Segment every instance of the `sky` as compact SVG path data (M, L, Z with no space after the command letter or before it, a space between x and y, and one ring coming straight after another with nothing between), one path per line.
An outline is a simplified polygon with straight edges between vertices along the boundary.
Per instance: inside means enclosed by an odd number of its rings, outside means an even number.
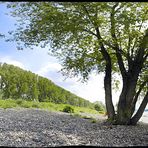
M90 74L90 79L85 83L81 83L83 82L79 81L78 82L79 78L69 78L65 80L65 76L64 76L59 72L62 67L60 64L60 60L59 62L55 57L53 57L48 54L48 50L46 47L45 49L38 47L32 50L31 49L17 50L16 47L16 43L14 42L6 42L4 39L0 38L0 62L5 62L9 64L14 64L12 65L18 66L24 69L25 70L29 70L35 73L45 77L51 80L56 84L72 92L73 93L90 101L90 102L101 101L105 104L104 89L103 83L104 79L104 75L102 74L97 75L94 73ZM9 15L4 14L9 12L8 11L8 10L5 3L1 4L0 5L0 33L4 34L8 34L8 31L15 29L15 25L14 25L16 22L15 18L14 18ZM114 90L113 92L113 103L116 104L118 100L118 98L120 91L115 92Z

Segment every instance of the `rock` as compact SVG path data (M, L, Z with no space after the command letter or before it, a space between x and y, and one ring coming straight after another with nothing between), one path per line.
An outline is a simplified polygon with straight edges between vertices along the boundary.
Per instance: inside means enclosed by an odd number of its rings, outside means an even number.
M77 146L81 145L92 146L133 146L148 146L148 124L140 124L136 126L107 125L104 121L104 117L100 116L93 117L98 121L92 124L91 119L85 119L78 117L71 116L67 113L57 112L52 112L39 109L8 109L6 110L0 109L0 146L15 147L45 147L64 146L77 145Z

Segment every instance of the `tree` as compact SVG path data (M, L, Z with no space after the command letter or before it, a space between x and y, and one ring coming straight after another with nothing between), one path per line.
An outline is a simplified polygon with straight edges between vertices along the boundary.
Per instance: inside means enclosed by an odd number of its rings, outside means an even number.
M33 100L33 101L46 102L60 103L67 104L84 107L84 103L79 104L79 100L82 102L86 102L86 100L77 96L55 84L50 80L46 78L39 76L29 71L26 71L18 67L4 63L0 63L0 99L10 99L8 98L15 99L22 99L30 101ZM87 104L85 104L85 107L91 108L92 105L93 107L93 103L87 101Z
M100 111L105 111L105 107L103 103L99 101L95 101L97 102L94 102L94 106L95 110Z
M103 72L105 73L104 81L105 97L106 108L109 120L110 121L115 124L121 124L125 125L130 124L136 124L140 118L148 102L148 91L146 88L146 83L148 82L147 71L146 71L148 64L147 58L148 56L148 30L147 26L148 20L148 3L114 2L104 3L90 2L74 3L68 2L64 3L58 2L20 2L8 4L8 7L13 9L12 16L17 17L18 21L18 29L12 32L13 36L12 40L18 41L19 49L23 49L23 47L32 47L40 45L44 48L44 47L48 46L51 53L53 55L60 59L63 66L62 73L66 75L75 76L82 76L83 80L87 80L89 78L89 74L94 71L98 73ZM112 101L112 80L115 73L121 74L123 85L118 104L117 113L115 111ZM138 110L134 116L136 102L142 93L144 94L143 100Z

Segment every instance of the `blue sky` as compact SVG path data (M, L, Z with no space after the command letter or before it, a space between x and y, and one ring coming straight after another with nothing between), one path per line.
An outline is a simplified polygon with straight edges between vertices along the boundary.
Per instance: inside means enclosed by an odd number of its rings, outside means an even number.
M84 98L92 102L97 101L101 101L105 104L104 98L103 79L103 75L104 74L100 75L91 74L90 78L87 83L82 83L77 79L79 78L69 78L65 80L64 81L65 77L59 72L58 72L61 68L60 62L54 57L48 56L48 51L45 47L45 49L38 47L33 50L29 49L21 50L21 51L16 49L16 43L14 42L5 42L5 40L4 39L0 39L0 62L4 62L18 66L26 70L29 70L40 75L48 78L51 80L56 84L74 93L79 96ZM15 29L15 25L14 25L16 22L15 18L14 18L4 13L8 13L8 9L6 7L6 3L2 3L4 4L0 4L0 33L8 34L6 33L9 31ZM116 92L113 93L113 97L114 105L117 101L118 96L119 94L119 90L118 93Z

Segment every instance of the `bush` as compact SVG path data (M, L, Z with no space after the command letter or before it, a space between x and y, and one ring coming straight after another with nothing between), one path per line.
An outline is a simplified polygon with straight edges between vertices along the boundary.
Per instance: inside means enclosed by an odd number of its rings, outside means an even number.
M74 113L74 109L70 106L66 106L63 108L63 112L72 113Z
M94 107L96 111L103 111L103 107L99 104L95 104Z
M21 105L23 102L23 100L19 99L15 101L17 102L16 103L19 105Z

